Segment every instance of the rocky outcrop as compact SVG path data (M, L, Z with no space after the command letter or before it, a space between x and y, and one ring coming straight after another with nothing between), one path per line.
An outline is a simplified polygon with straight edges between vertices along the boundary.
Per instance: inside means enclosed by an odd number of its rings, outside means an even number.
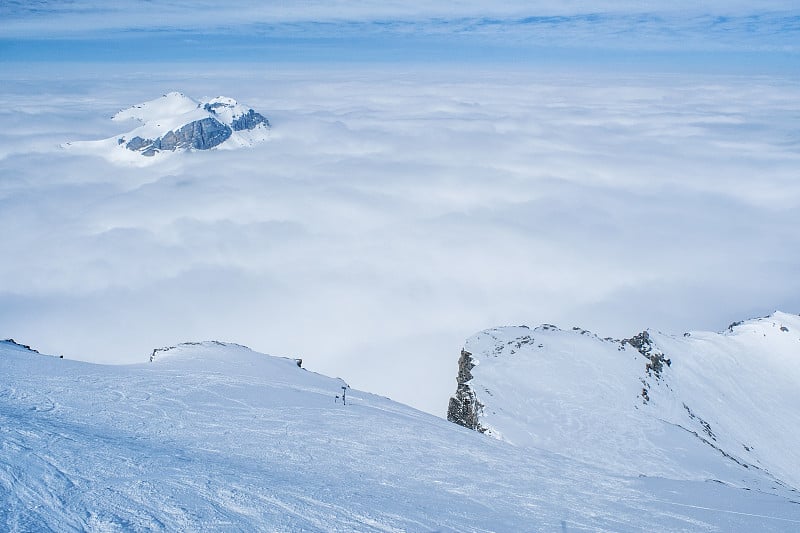
M262 124L267 127L271 127L269 121L262 115L250 108L248 112L237 118L232 121L231 126L234 131L250 130Z
M15 347L19 348L35 353L39 353L38 351L32 348L28 345L25 345L15 341L13 338L8 338L10 339L0 340L0 343L4 343L9 344Z
M145 139L139 136L136 136L126 143L126 148L132 151L143 151L147 149L153 145L154 141L153 139ZM124 137L118 140L120 144L124 143Z
M638 352L649 360L645 367L646 376L640 379L642 386L642 390L640 394L644 403L647 404L650 400L650 391L651 385L647 378L653 378L657 381L661 379L665 367L671 366L671 359L667 358L664 353L654 347L652 340L648 331L644 331L629 339L625 339L621 341L622 346L629 345L636 349Z
M270 124L267 118L250 108L247 112L242 113L231 120L230 125L233 131L238 131L251 130L262 124L269 129ZM223 115L227 112L234 111L238 104L232 100L224 97L220 97L214 101L204 104L203 109L215 115Z
M646 371L649 376L655 375L656 379L660 378L665 364L667 367L671 366L671 360L667 358L660 350L654 349L653 344L648 331L644 331L639 334L629 339L625 339L621 341L623 345L628 344L637 350L650 361L646 366Z
M479 422L479 417L483 410L483 405L478 401L476 396L469 384L473 377L471 371L475 366L470 352L462 350L458 363L457 390L455 395L450 398L447 414L447 420L476 431L485 432L486 428L482 427Z

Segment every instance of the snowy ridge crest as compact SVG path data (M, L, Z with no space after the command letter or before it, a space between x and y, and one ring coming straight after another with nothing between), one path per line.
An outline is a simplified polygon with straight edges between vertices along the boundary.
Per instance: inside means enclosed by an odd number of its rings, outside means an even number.
M0 340L0 344L2 344L18 349L38 354L39 352L35 349L28 345L22 344L16 341L12 338L7 338L9 339Z
M222 366L226 368L237 367L262 367L277 364L285 366L302 368L302 359L297 358L277 357L256 352L246 346L240 344L210 340L211 341L186 342L167 347L155 348L149 356L149 363L173 362L178 363L186 363L202 367Z
M251 351L248 347L234 343L229 343L213 340L211 341L187 342L177 344L177 345L159 348L155 348L151 354L149 360L150 362L154 362L158 356L159 360L161 358L161 354L165 354L170 351L172 355L181 351L195 347L212 348L217 347L224 348L233 347L246 350Z

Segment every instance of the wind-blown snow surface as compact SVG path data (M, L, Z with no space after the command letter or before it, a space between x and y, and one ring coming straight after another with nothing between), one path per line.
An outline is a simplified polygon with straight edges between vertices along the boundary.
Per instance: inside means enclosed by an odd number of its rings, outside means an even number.
M206 530L225 531L653 531L789 531L800 526L800 506L785 497L709 482L623 476L540 449L523 449L473 432L381 397L349 390L347 407L334 400L344 382L299 369L294 360L264 356L241 346L212 342L189 344L154 352L153 362L123 366L98 365L37 354L13 343L0 342L0 528L9 531L51 530L168 531Z
M778 312L770 316L734 324L723 333L693 332L678 337L652 332L624 341L602 339L580 328L566 331L547 325L535 328L509 327L484 331L469 339L464 349L472 355L472 379L468 383L482 407L477 422L488 433L518 446L544 448L607 467L616 472L662 476L672 479L715 479L741 487L794 492L800 483L800 317Z

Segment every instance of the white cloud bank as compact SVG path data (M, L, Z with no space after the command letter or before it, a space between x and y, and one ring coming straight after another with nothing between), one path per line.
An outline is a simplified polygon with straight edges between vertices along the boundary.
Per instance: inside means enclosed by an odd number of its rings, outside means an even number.
M797 81L770 78L661 76L635 77L502 72L394 72L359 69L209 71L88 72L88 68L52 83L53 72L6 72L2 79L0 155L0 337L12 336L43 350L107 361L143 361L151 348L186 340L217 339L239 342L268 353L304 357L308 366L441 415L455 386L456 361L462 340L477 330L497 325L546 322L587 327L602 335L627 336L649 326L677 333L690 328L721 329L731 321L776 309L800 312L800 181L800 140ZM116 126L108 118L120 109L172 90L198 95L230 94L264 113L273 124L271 141L248 150L183 154L147 168L125 168L58 149L60 142L111 136Z

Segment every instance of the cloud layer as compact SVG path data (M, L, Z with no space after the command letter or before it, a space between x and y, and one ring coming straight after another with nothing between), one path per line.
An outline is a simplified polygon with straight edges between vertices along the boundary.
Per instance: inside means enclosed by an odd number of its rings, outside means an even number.
M571 75L548 72L339 69L181 69L134 71L128 67L55 72L22 68L2 75L0 150L0 336L14 336L43 350L107 361L142 361L151 348L181 341L211 338L239 342L268 353L304 357L307 366L442 415L454 386L456 358L464 337L495 325L546 322L587 327L602 335L624 336L650 326L676 333L692 328L722 329L728 322L780 308L800 313L800 239L795 224L800 218L800 140L797 81L754 77ZM117 110L172 90L198 97L228 94L266 114L274 125L271 140L250 150L185 154L146 168L123 167L58 149L60 142L111 136L116 125L108 119Z

